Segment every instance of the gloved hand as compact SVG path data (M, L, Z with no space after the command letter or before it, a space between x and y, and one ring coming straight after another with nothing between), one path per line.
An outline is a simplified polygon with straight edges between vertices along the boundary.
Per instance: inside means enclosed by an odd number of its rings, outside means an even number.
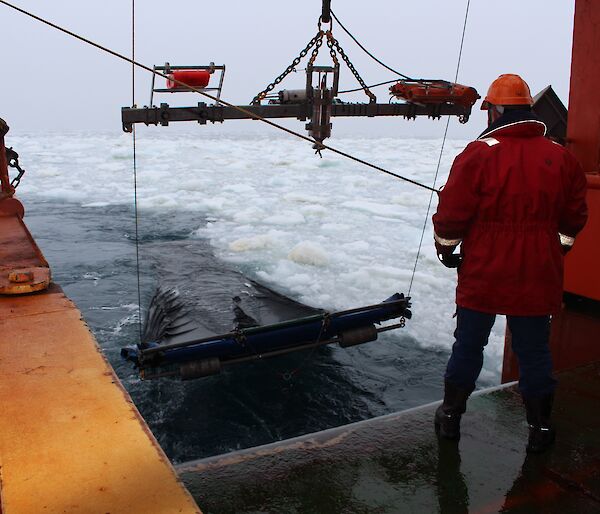
M461 254L449 253L444 254L438 253L438 258L442 264L448 268L460 268L463 259Z
M435 244L436 251L438 258L443 265L449 268L459 268L462 261L462 255L453 253L457 249L457 245L450 246L442 245L436 241Z
M573 245L575 241L575 237L568 236L561 233L559 233L558 238L563 256L567 254L572 248Z
M561 248L563 256L567 255L568 252L572 249L572 245L569 245L561 244Z

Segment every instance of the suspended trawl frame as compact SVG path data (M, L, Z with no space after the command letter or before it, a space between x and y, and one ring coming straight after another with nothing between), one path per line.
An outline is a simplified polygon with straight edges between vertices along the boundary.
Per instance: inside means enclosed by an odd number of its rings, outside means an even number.
M204 76L201 82L196 82L193 76L189 80L183 75L168 74L168 87L160 92L198 92L210 97L205 92L211 90L220 91L215 104L208 105L203 102L187 107L171 107L165 102L156 107L151 100L150 105L142 108L126 107L122 108L122 124L125 132L131 132L135 123L167 126L172 122L195 121L201 124L221 122L231 119L261 119L295 118L301 121L307 121L306 128L316 150L324 149L323 141L331 135L331 117L362 117L401 116L407 119L413 119L420 115L435 118L448 115L458 116L460 122L465 123L469 118L472 107L480 96L474 88L443 80L413 79L382 63L363 47L330 10L330 0L324 0L317 33L286 69L253 98L249 105L233 105L220 101L223 75L218 88L209 88ZM401 78L389 82L396 82L390 89L391 97L405 101L380 103L361 76L338 41L333 35L333 19L337 20L339 24L369 56ZM308 56L305 89L272 91ZM340 58L361 86L356 89L340 92L338 88L340 75ZM368 103L343 102L337 95L354 91L363 91L369 99ZM328 48L332 62L330 66L316 66L315 61L324 42ZM203 66L185 66L180 69L193 70L198 73L211 67ZM156 72L166 68L154 66L153 91ZM269 100L266 105L261 104L265 100Z

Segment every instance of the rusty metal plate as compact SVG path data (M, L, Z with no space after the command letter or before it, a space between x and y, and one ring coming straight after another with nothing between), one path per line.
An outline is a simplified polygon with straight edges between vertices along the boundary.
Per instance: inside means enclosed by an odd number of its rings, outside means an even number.
M18 215L0 216L0 295L20 295L45 290L51 282L51 272L48 264L23 221Z

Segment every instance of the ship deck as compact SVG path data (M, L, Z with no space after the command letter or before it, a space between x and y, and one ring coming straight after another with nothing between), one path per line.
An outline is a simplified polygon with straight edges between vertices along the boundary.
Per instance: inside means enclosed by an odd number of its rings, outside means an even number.
M179 481L171 465L109 365L102 355L80 312L55 284L46 291L30 295L0 297L0 512L4 514L55 513L108 513L112 514L155 513L200 513L193 500Z
M525 449L527 430L520 398L514 384L480 392L472 397L463 420L463 435L460 443L438 442L433 432L434 404L290 440L185 464L178 468L181 477L206 514L243 513L435 513L561 513L600 512L600 367L599 363L561 373L555 404L555 423L558 435L555 447L544 455L526 457Z

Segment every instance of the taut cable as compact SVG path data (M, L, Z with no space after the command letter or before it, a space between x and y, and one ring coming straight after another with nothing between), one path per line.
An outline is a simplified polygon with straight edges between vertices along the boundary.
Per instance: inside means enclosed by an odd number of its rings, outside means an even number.
M139 240L139 221L138 206L137 183L137 165L136 142L136 130L134 125L132 132L133 150L133 171L134 193L134 207L135 229L135 243L136 265L137 288L138 304L138 322L139 342L142 343L142 316L141 293L140 263ZM132 0L132 61L135 61L135 0ZM135 106L135 65L132 63L132 105Z
M410 296L422 247L422 246L433 198L433 191L440 192L435 188L440 168L450 121L450 116L448 116L445 129L433 183L432 192L430 196L429 201L418 248L412 273L407 296ZM459 72L467 24L470 5L470 0L467 0L466 10L465 15L461 39L455 77L455 84L458 80Z
M325 149L376 170L432 192L439 192L438 190L417 181L393 172L337 149L264 118L248 110L243 107L234 105L222 99L216 97L199 89L188 85L183 82L168 76L147 66L73 32L12 4L4 0L0 0L0 3L23 14L85 43L125 61L130 63L134 66L171 81L182 87L206 97L218 103L235 109L249 117L263 122L273 127L295 136L308 142L312 145L317 144L321 150Z

